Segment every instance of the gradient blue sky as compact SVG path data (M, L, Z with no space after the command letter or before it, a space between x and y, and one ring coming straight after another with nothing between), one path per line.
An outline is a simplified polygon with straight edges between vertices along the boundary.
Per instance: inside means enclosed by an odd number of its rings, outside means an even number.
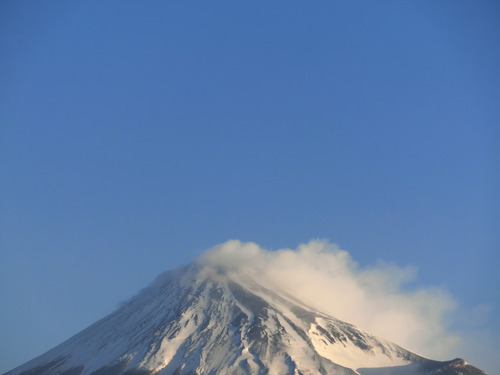
M0 304L0 373L36 356L105 315L161 272L190 261L204 249L231 238L256 242L269 249L295 246L314 238L327 238L347 250L362 266L382 260L419 267L417 284L443 286L454 296L463 312L454 324L485 329L498 339L500 331L499 265L499 238L500 10L499 1L350 1L346 2L256 1L49 1L0 1ZM466 359L490 370L493 362L479 357Z

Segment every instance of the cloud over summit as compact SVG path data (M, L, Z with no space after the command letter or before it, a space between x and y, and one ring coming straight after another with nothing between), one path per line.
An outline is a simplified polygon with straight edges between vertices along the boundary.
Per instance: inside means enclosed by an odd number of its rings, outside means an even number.
M456 355L460 339L449 332L446 322L447 313L454 309L455 304L451 296L445 291L436 287L425 287L409 290L404 286L416 277L416 269L412 267L401 267L393 264L381 262L370 267L360 268L348 252L331 243L321 240L313 240L294 249L265 250L256 243L231 240L214 247L197 259L197 263L203 266L215 267L230 272L245 272L259 277L271 287L287 290L317 309L396 343L425 356L449 359Z

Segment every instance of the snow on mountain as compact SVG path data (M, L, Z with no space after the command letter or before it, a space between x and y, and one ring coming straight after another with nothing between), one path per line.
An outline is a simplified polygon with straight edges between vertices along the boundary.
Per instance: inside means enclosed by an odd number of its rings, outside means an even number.
M150 286L143 290L113 313L46 353L7 373L9 375L107 375L262 374L414 375L477 375L485 373L458 359L447 363L428 360L386 340L376 337L353 326L311 308L288 292L269 288L264 281L241 270L196 263L189 266L163 274Z

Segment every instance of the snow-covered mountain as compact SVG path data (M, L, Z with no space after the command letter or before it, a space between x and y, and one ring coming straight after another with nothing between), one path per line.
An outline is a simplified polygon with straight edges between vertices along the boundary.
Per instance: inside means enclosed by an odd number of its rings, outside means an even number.
M426 375L480 375L485 373L460 359L447 362L431 361L386 340L376 337L349 324L317 311L287 292L268 287L264 281L240 271L195 263L186 267L163 274L152 284L113 313L46 353L7 373L9 375L123 375L265 374Z

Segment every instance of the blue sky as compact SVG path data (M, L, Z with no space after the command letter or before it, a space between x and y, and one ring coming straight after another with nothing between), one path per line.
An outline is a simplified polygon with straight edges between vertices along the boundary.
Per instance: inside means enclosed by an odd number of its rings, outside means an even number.
M499 311L499 202L500 46L500 4L495 1L470 2L464 1L303 2L223 1L216 2L110 1L105 2L27 1L0 2L0 300L0 372L6 371L61 342L109 312L161 272L190 261L207 248L230 239L254 241L269 249L292 247L315 238L326 238L346 249L361 266L381 260L418 267L417 284L442 286L454 296L461 312L454 324L500 336ZM479 357L466 359L491 371L494 358Z

